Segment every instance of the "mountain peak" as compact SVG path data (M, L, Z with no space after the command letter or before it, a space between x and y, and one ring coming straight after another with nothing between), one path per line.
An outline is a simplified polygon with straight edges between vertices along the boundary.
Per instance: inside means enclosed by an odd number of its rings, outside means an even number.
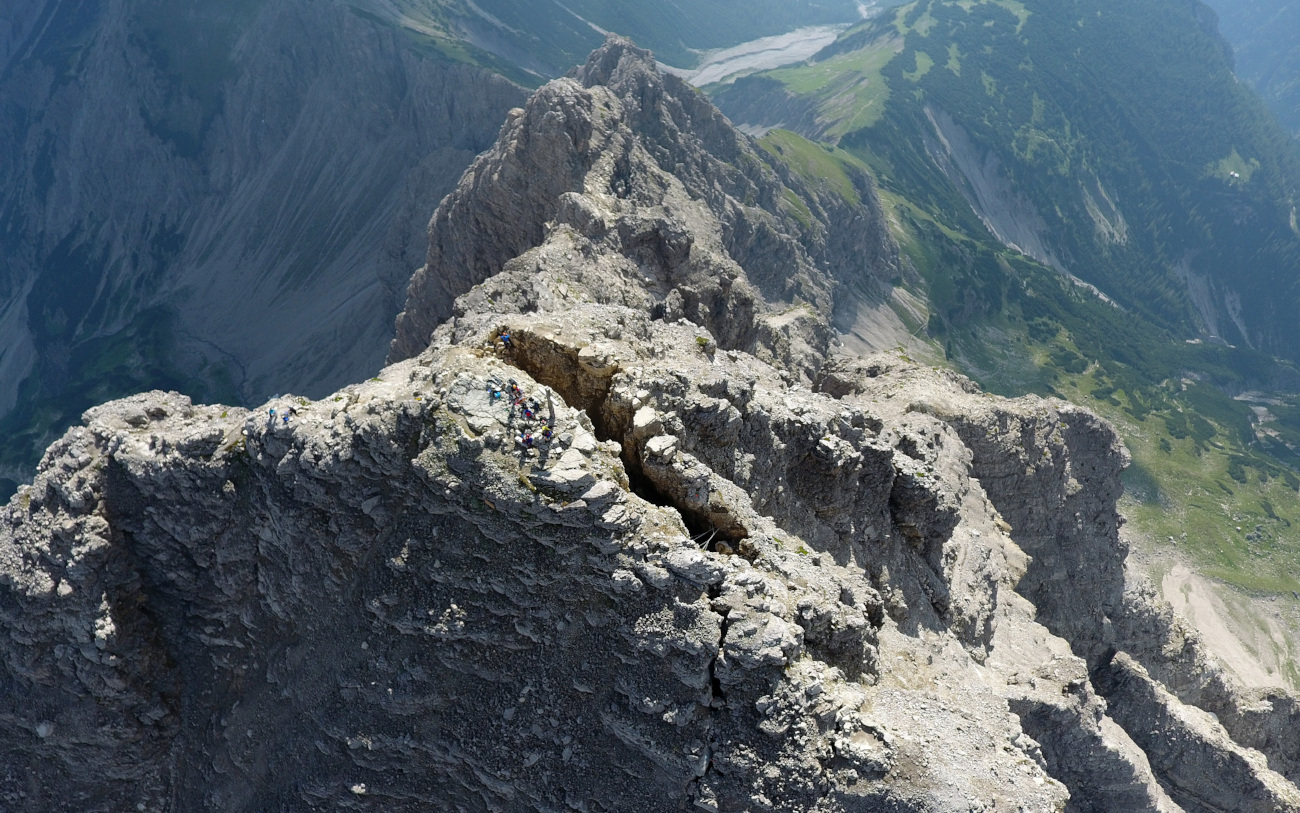
M899 273L899 256L865 173L857 177L862 192L846 196L818 192L734 127L701 95L677 78L659 73L649 53L612 36L575 75L548 83L505 123L496 146L482 155L434 214L429 227L429 253L424 267L414 275L389 359L395 361L414 356L428 346L433 330L455 312L455 299L555 240L572 240L586 257L603 256L625 279L608 301L640 306L671 319L688 318L714 332L724 347L752 352L810 376L824 360L830 345L833 291L841 283L868 288ZM546 276L537 270L530 287Z
M1300 810L1299 774L1290 697L1251 703L1158 600L1127 587L1117 502L1129 457L1113 427L1086 410L1054 400L990 398L956 372L920 367L896 351L864 359L831 358L833 306L846 286L877 293L902 266L869 179L845 166L839 190L815 183L735 129L702 98L625 40L612 39L575 75L551 82L515 111L432 218L428 259L410 287L390 367L321 401L280 395L257 410L196 405L176 393L149 393L93 409L47 453L37 477L0 514L0 806L26 810L262 810L266 809L852 811L1180 810L1173 794L1204 810ZM1213 695L1221 716L1191 711L1190 691Z
M630 40L616 34L608 33L604 44L591 53L584 64L573 69L569 74L583 83L587 87L602 85L614 87L619 86L633 77L661 76L652 52L639 47Z

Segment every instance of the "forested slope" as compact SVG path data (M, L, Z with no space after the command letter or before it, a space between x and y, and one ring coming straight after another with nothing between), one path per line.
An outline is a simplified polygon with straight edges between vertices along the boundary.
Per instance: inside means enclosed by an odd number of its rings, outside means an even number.
M1219 16L1221 32L1233 45L1238 76L1259 92L1283 125L1293 135L1300 134L1300 8L1284 0L1208 0Z

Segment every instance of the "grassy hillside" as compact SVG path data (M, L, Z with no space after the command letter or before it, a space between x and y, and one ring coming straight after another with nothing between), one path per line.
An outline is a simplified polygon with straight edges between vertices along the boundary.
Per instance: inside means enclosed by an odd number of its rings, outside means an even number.
M979 235L962 234L960 223L936 217L894 191L883 196L908 256L924 277L931 314L929 334L952 364L994 392L1011 397L1029 392L1060 397L1096 410L1117 425L1134 458L1126 477L1127 515L1137 532L1195 562L1201 572L1245 590L1289 595L1300 583L1300 395L1268 389L1271 382L1289 380L1292 368L1254 350L1183 340L1155 324L1105 302L1055 271Z
M991 167L996 180L1017 192L1027 218L1057 265L1099 288L1126 308L1177 334L1244 345L1294 360L1300 358L1300 324L1292 316L1300 307L1300 235L1294 225L1296 191L1300 188L1300 153L1260 100L1235 80L1225 42L1183 0L1116 0L943 2L922 0L849 32L813 63L743 80L717 97L726 110L747 94L779 92L806 100L827 125L816 133L866 157L911 200L955 217L959 199L975 199L964 180L953 186L954 168L936 164L935 120L948 120L971 148L967 162Z

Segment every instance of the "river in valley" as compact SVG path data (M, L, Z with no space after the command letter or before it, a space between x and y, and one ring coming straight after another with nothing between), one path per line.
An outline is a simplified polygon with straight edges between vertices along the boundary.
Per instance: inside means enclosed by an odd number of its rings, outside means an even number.
M681 69L665 65L662 68L683 78L698 87L721 82L741 75L805 61L833 42L849 25L842 24L799 28L784 34L762 38L708 54L704 61L694 69ZM896 3L860 2L859 12L864 20L879 10Z

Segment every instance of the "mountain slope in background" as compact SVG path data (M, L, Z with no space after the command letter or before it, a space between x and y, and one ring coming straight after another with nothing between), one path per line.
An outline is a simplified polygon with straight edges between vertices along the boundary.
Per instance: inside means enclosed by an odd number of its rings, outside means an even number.
M1258 92L1293 136L1300 135L1300 8L1284 0L1208 0L1208 4L1217 12L1222 33L1234 48L1237 74Z
M1246 346L1295 360L1300 357L1300 327L1291 316L1300 308L1300 236L1293 226L1293 199L1300 186L1300 157L1256 97L1236 82L1226 44L1217 36L1209 10L1183 2L950 3L923 1L847 35L806 68L743 80L717 98L741 122L772 109L767 100L804 96L814 105L799 124L816 136L831 132L817 121L852 122L854 113L805 90L821 69L843 77L837 62L855 58L876 75L864 85L891 91L872 125L837 134L840 146L872 154L884 173L918 205L954 209L940 190L954 186L995 237L1043 263L1085 280L1125 307L1174 332Z
M587 53L602 42L606 30L636 37L640 44L654 51L658 60L682 68L692 67L705 52L809 26L858 22L870 5L850 0L752 0L741 5L733 0L700 0L690 3L624 0L463 0L352 0L355 7L429 37L449 54L486 53L498 59L496 66L531 75L534 81L560 75L585 59Z
M364 19L341 4L280 0L218 4L144 2L124 4L40 4L40 13L10 28L0 88L0 151L21 158L0 166L3 279L0 284L0 416L2 476L19 481L43 444L87 408L108 397L160 386L237 402L287 389L320 393L373 371L381 361L405 276L423 253L422 240L407 258L405 243L420 236L429 211L476 153L492 142L504 112L524 98L522 89L486 70L423 56L399 30Z
M943 355L983 384L1006 394L1053 393L1098 409L1117 423L1135 458L1126 478L1132 532L1232 585L1280 600L1295 623L1300 521L1300 380L1294 370L1300 343L1300 244L1294 212L1300 152L1263 103L1232 74L1232 58L1207 6L1181 0L957 3L922 0L849 30L808 64L756 74L710 90L723 110L774 149L791 149L871 169L906 253L924 279L910 300L920 312L911 353ZM1296 682L1294 647L1279 643L1283 665L1271 680ZM810 174L825 174L826 160L801 162Z

